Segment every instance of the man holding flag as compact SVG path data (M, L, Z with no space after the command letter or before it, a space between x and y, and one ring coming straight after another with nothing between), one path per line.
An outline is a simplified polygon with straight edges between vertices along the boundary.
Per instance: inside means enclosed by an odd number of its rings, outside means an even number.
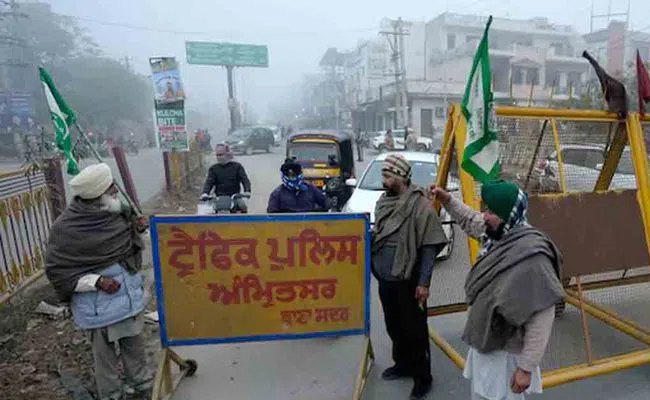
M75 175L69 183L74 198L52 225L45 256L46 275L62 301L70 302L72 314L76 325L87 332L92 347L95 378L99 400L122 400L126 391L133 391L138 398L150 398L153 384L153 374L146 360L143 332L144 321L143 312L149 301L142 272L142 252L144 248L141 235L148 227L146 221L133 206L133 201L128 205L123 204L119 196L121 190L116 184L109 166L104 163L93 164L81 171L73 155L69 127L76 123L74 114L56 88L47 72L39 67L39 73L54 125L57 145L64 153L68 174ZM123 375L117 370L120 361L123 367ZM123 377L131 390L125 390Z
M462 339L470 346L463 375L471 381L472 400L508 400L523 399L525 393L542 393L541 372L539 366L547 345L553 325L555 304L562 300L564 293L559 278L561 256L558 249L547 235L527 223L527 195L513 183L497 179L500 167L495 112L492 101L488 47L488 30L492 21L490 17L473 63L462 106L467 125L468 136L465 144L462 165L463 169L482 184L481 197L486 209L483 213L474 210L441 188L432 185L431 192L442 204L450 215L467 234L481 242L479 255L465 282L467 302L470 306Z

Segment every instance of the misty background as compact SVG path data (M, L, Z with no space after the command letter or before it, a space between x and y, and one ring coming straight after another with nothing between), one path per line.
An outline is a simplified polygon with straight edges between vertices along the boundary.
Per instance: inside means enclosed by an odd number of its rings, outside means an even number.
M149 56L175 56L181 63L181 72L187 91L187 108L227 115L226 103L227 93L225 69L219 67L186 65L184 41L188 40L227 41L269 45L269 69L241 68L236 70L236 90L238 100L249 104L262 119L272 119L268 112L269 104L298 96L296 86L305 74L318 71L318 61L329 46L343 49L352 48L361 38L375 38L382 18L396 18L400 16L406 20L426 21L445 11L469 14L525 19L535 17L546 17L553 23L573 25L579 32L589 32L591 0L567 1L563 0L531 1L498 0L410 1L397 2L384 0L355 2L340 0L316 1L276 0L271 2L266 0L215 1L197 0L174 1L170 0L114 0L109 2L93 0L51 0L52 11L77 17L80 25L87 28L89 33L105 53L115 58L129 57L138 73L149 75ZM648 25L648 4L642 0L631 0L631 29L640 29ZM594 7L602 13L606 13L609 2L605 0L594 0ZM626 10L625 1L613 1L611 12ZM605 27L608 20L600 20L595 28Z
M177 57L185 88L188 131L205 127L218 139L222 138L229 126L225 67L187 65L185 53L185 41L207 41L265 45L269 48L269 68L235 68L235 94L248 123L287 124L287 116L301 110L305 86L320 69L319 62L328 49L334 48L343 53L353 51L362 40L378 40L382 22L400 17L408 21L427 22L444 12L525 20L537 17L547 18L550 24L569 25L580 34L607 28L610 21L605 17L591 22L590 14L623 13L630 9L628 30L650 32L650 7L643 1L580 0L569 2L565 0L529 1L500 0L410 1L395 2L386 0L353 2L340 0L316 1L277 0L272 2L264 0L218 1L194 0L177 1L167 0L112 1L86 0L12 1L0 0L0 9L14 11L13 15L0 13L0 28L14 36L27 38L25 71L33 71L34 81L28 84L40 124L49 125L36 78L36 65L42 64L51 70L53 77L88 128L113 136L133 131L143 139L153 137L152 99L149 58L159 56ZM8 75L0 85L3 89L20 90L21 74ZM40 16L19 15L37 10ZM49 4L49 11L34 7Z

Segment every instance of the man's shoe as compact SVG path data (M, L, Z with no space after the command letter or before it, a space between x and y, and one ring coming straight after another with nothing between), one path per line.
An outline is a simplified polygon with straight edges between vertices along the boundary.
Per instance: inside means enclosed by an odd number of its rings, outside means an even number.
M410 395L409 400L420 400L424 399L431 389L432 387L432 380L425 381L421 380L416 380L413 388Z
M395 366L390 367L383 371L381 376L383 380L389 381L396 380L402 378L410 377L411 375L403 368L397 365L393 365Z

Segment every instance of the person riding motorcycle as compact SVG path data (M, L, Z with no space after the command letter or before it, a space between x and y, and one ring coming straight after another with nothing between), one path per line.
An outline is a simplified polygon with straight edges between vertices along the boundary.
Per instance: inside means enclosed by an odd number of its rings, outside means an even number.
M267 213L296 213L325 211L327 207L325 196L320 189L313 185L304 181L302 173L302 166L291 158L287 158L280 169L282 180L282 184L275 189L270 195L267 208Z
M250 181L243 166L239 163L233 160L233 154L230 148L227 144L218 144L215 148L217 163L213 165L209 168L207 177L202 191L201 200L204 201L209 199L209 195L214 188L215 196L232 196L241 192L242 185L245 196L250 197L251 187ZM247 206L243 199L239 198L235 200L236 202L236 208L243 212L247 212Z

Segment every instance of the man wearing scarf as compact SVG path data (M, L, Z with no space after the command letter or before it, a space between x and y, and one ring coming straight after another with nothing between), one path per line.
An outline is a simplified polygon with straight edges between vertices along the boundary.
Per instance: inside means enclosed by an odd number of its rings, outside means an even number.
M426 305L434 262L438 251L448 242L437 215L427 199L425 190L411 184L411 165L405 158L397 154L387 156L382 169L383 185L386 190L376 204L372 244L372 271L379 283L379 294L384 313L387 331L392 343L392 357L395 364L381 373L384 380L394 380L411 376L415 382L409 399L416 400L424 398L431 388L432 382Z
M52 226L46 251L46 275L62 301L70 302L75 325L88 332L93 354L96 384L100 400L114 400L124 398L122 379L117 371L118 360L122 361L126 380L132 390L148 398L153 384L151 371L147 366L142 335L144 322L142 314L147 303L143 276L141 272L143 244L140 235L147 228L145 219L135 217L132 209L122 204L109 166L105 164L95 164L86 168L69 182L74 196L73 200Z
M322 191L313 185L304 181L304 177L302 173L302 167L291 158L287 158L280 169L282 182L270 195L267 208L267 213L297 213L321 211L326 211L326 200Z
M472 399L509 400L523 399L525 394L542 392L540 365L552 330L555 304L562 300L564 292L559 279L560 274L561 254L555 245L547 235L527 223L526 213L528 204L527 197L514 183L501 180L483 184L481 191L482 200L487 209L484 213L475 211L442 189L432 186L431 190L462 229L469 235L480 240L481 246L478 259L467 277L465 288L469 309L467 321L462 338L470 347L463 376L471 380Z

